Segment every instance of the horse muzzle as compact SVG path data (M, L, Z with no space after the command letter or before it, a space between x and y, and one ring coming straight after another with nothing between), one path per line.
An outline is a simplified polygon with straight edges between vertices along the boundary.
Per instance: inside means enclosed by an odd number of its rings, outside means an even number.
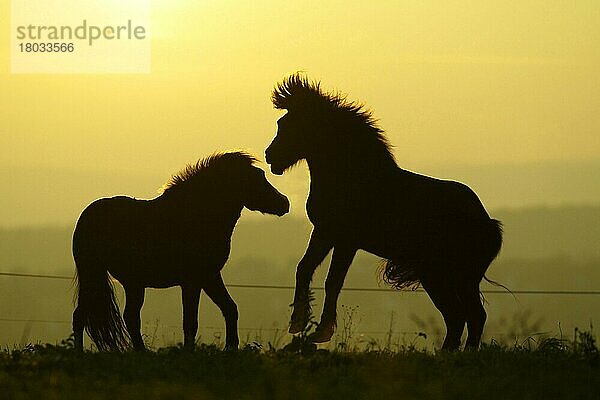
M283 175L285 168L280 167L275 165L276 164L270 164L270 169L273 174L278 175Z
M275 212L275 216L276 215L280 217L286 214L290 211L290 203L287 197L283 195L281 195L281 202L279 206Z
M273 174L278 175L283 175L284 172L286 168L282 167L281 164L283 163L279 163L275 161L273 155L272 144L266 149L265 154L265 161L270 165L270 169Z

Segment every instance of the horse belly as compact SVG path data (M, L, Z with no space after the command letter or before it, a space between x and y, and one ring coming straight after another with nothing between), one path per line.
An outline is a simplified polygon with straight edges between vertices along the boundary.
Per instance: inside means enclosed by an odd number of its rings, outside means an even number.
M107 266L112 276L125 285L128 283L151 287L162 288L180 285L183 277L183 269L182 265L176 262L172 262L170 255L155 251L150 250L146 251L138 248L130 248L125 251L121 252L119 257L112 256Z
M380 233L372 232L370 235L368 232L360 235L360 236L357 240L358 245L357 247L372 254L382 258L391 258L394 254L405 253L402 247L406 247L405 244L398 240L398 238L394 236L381 235Z

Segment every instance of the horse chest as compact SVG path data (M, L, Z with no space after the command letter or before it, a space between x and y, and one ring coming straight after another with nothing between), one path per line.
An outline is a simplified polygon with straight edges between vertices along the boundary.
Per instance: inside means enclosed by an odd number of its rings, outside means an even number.
M335 195L331 193L323 192L312 193L312 191L307 200L306 209L309 220L316 226L322 226L341 231L346 231L354 226L366 226L365 219L370 219L372 213L366 211L368 208L365 203L364 199L352 196L348 196L343 193Z
M335 196L326 192L316 192L311 190L311 192L307 200L306 207L307 214L312 223L316 225L320 225L326 223L333 223L336 221L342 221L348 219L350 216L349 211L343 202Z

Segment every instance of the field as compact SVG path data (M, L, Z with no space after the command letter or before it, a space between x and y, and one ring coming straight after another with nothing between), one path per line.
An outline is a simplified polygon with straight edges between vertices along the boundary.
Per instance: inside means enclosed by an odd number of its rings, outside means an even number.
M75 353L69 341L56 345L39 345L4 351L0 357L0 377L1 397L9 399L41 398L46 399L182 399L355 399L372 398L421 399L458 399L471 398L494 399L600 399L600 357L593 336L586 332L579 332L578 341L566 342L558 339L532 340L508 347L494 343L484 344L479 352L431 353L408 347L394 353L383 349L367 351L333 351L317 350L298 341L298 345L276 350L265 350L254 344L247 344L238 352L223 352L213 345L200 345L193 351L172 347L141 353Z
M590 327L597 324L600 296L577 294L582 291L598 292L600 258L598 248L600 206L498 211L499 218L506 222L506 247L489 275L512 289L574 291L572 295L486 295L489 319L485 331L485 343L479 352L442 353L431 350L440 347L444 332L443 321L425 294L417 292L406 293L353 291L342 291L337 332L327 350L304 345L283 347L291 338L285 333L294 289L279 290L231 287L232 294L240 308L240 336L247 344L235 353L221 351L224 323L220 311L209 301L201 302L199 339L204 342L193 353L174 345L182 339L180 290L148 290L142 318L146 344L154 350L146 353L74 353L69 341L56 345L30 345L26 343L54 343L70 334L72 305L71 227L0 230L0 271L65 276L65 279L4 276L0 279L3 303L0 324L0 373L0 399L279 399L519 399L600 399L600 356L592 333L573 330L575 326ZM236 229L232 258L224 273L228 283L258 285L292 285L295 264L303 251L311 228L303 218L284 221L243 221ZM375 271L379 260L359 253L346 283L348 287L377 289ZM327 269L320 268L314 281L316 286L322 286ZM316 290L315 310L323 304L323 290Z

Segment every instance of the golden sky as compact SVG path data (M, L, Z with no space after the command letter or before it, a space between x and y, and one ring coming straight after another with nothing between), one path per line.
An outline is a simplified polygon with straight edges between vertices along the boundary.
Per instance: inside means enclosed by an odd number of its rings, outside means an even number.
M272 109L269 99L271 87L286 74L301 70L322 81L325 88L339 89L370 106L395 145L399 164L414 168L435 164L473 164L516 163L549 160L596 160L600 158L600 1L588 0L571 2L541 1L330 1L324 2L152 0L152 72L148 74L52 74L22 75L10 73L8 25L9 3L2 0L0 47L0 164L116 171L135 171L168 174L187 162L219 149L244 148L261 155L275 133L275 120L282 112Z

